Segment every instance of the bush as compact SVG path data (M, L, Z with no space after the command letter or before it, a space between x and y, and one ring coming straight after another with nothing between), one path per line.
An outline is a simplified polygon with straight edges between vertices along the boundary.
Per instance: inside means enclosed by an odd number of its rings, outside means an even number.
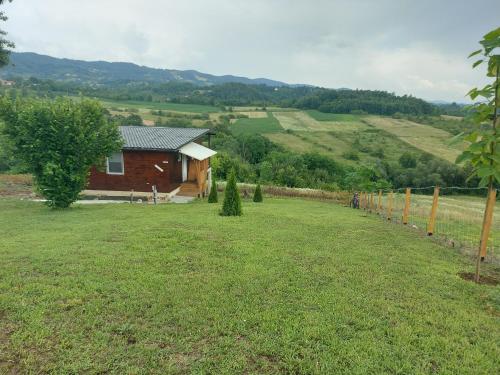
M217 186L216 182L214 178L212 178L212 180L210 192L208 198L208 203L217 203L218 201L218 197Z
M225 190L223 205L221 213L222 216L242 216L241 200L236 182L236 174L234 170L232 170L229 177Z
M404 168L415 168L417 164L416 156L408 152L405 152L400 156L399 161L400 166Z
M257 202L256 203L264 201L263 200L263 198L260 184L257 184L255 191L254 190L253 202Z
M13 101L5 98L0 101L0 116L5 122L4 133L12 143L17 157L24 162L29 172L33 174L36 188L47 200L47 204L52 207L65 208L76 200L80 192L84 189L91 166L101 164L106 156L120 149L122 141L116 125L107 121L99 102L92 100L81 100L75 101L65 98L60 98L54 101L29 99Z

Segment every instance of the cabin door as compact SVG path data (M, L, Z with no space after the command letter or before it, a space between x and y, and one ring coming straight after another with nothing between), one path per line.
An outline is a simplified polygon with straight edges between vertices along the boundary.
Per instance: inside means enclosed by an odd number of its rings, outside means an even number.
M186 155L182 154L181 153L182 167L182 182L183 182L187 181L188 173L188 160Z

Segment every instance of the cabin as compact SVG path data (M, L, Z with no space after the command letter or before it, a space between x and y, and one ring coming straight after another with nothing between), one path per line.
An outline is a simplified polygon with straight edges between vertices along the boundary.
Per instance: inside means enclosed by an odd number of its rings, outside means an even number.
M108 156L104 167L95 166L91 168L87 187L83 194L94 196L122 196L127 197L131 195L151 197L155 190L161 198L177 195L203 197L210 189L211 177L210 159L216 152L202 145L202 140L207 140L210 146L210 130L199 128L181 128L130 126L120 126L119 130L124 142L121 151Z

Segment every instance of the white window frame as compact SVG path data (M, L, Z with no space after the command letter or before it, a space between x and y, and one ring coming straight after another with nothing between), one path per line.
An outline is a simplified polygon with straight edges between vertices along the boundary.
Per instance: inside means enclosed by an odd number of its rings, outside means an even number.
M121 157L122 171L121 173L114 172L110 172L109 169L109 159L110 158L106 157L106 173L109 175L123 175L125 174L125 170L124 161L123 152L120 152Z

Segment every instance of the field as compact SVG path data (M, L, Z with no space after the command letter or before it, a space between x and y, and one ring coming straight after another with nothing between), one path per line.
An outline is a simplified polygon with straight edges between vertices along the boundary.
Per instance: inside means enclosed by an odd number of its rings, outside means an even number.
M77 206L65 211L51 210L38 203L0 198L0 259L0 373L282 373L454 373L495 374L499 368L500 303L499 287L479 285L461 279L456 273L472 270L472 262L454 250L420 237L414 232L390 225L375 217L330 203L275 198L258 205L245 201L243 218L225 218L218 215L219 206L200 202L187 205L101 205ZM496 272L485 264L485 272Z
M261 117L245 118L237 119L235 123L231 127L233 133L238 134L259 134L280 132L283 131L279 121L274 117L272 113L268 112L266 117Z
M212 106L204 105L188 104L166 103L153 102L135 101L120 101L100 100L105 107L110 108L114 107L116 108L127 109L131 108L135 109L160 110L175 112L194 113L205 113L220 112L219 108Z
M449 146L448 141L452 138L451 134L443 130L409 121L373 116L368 116L366 121L377 128L389 132L405 142L424 151L454 163L456 159L461 152L460 149Z

